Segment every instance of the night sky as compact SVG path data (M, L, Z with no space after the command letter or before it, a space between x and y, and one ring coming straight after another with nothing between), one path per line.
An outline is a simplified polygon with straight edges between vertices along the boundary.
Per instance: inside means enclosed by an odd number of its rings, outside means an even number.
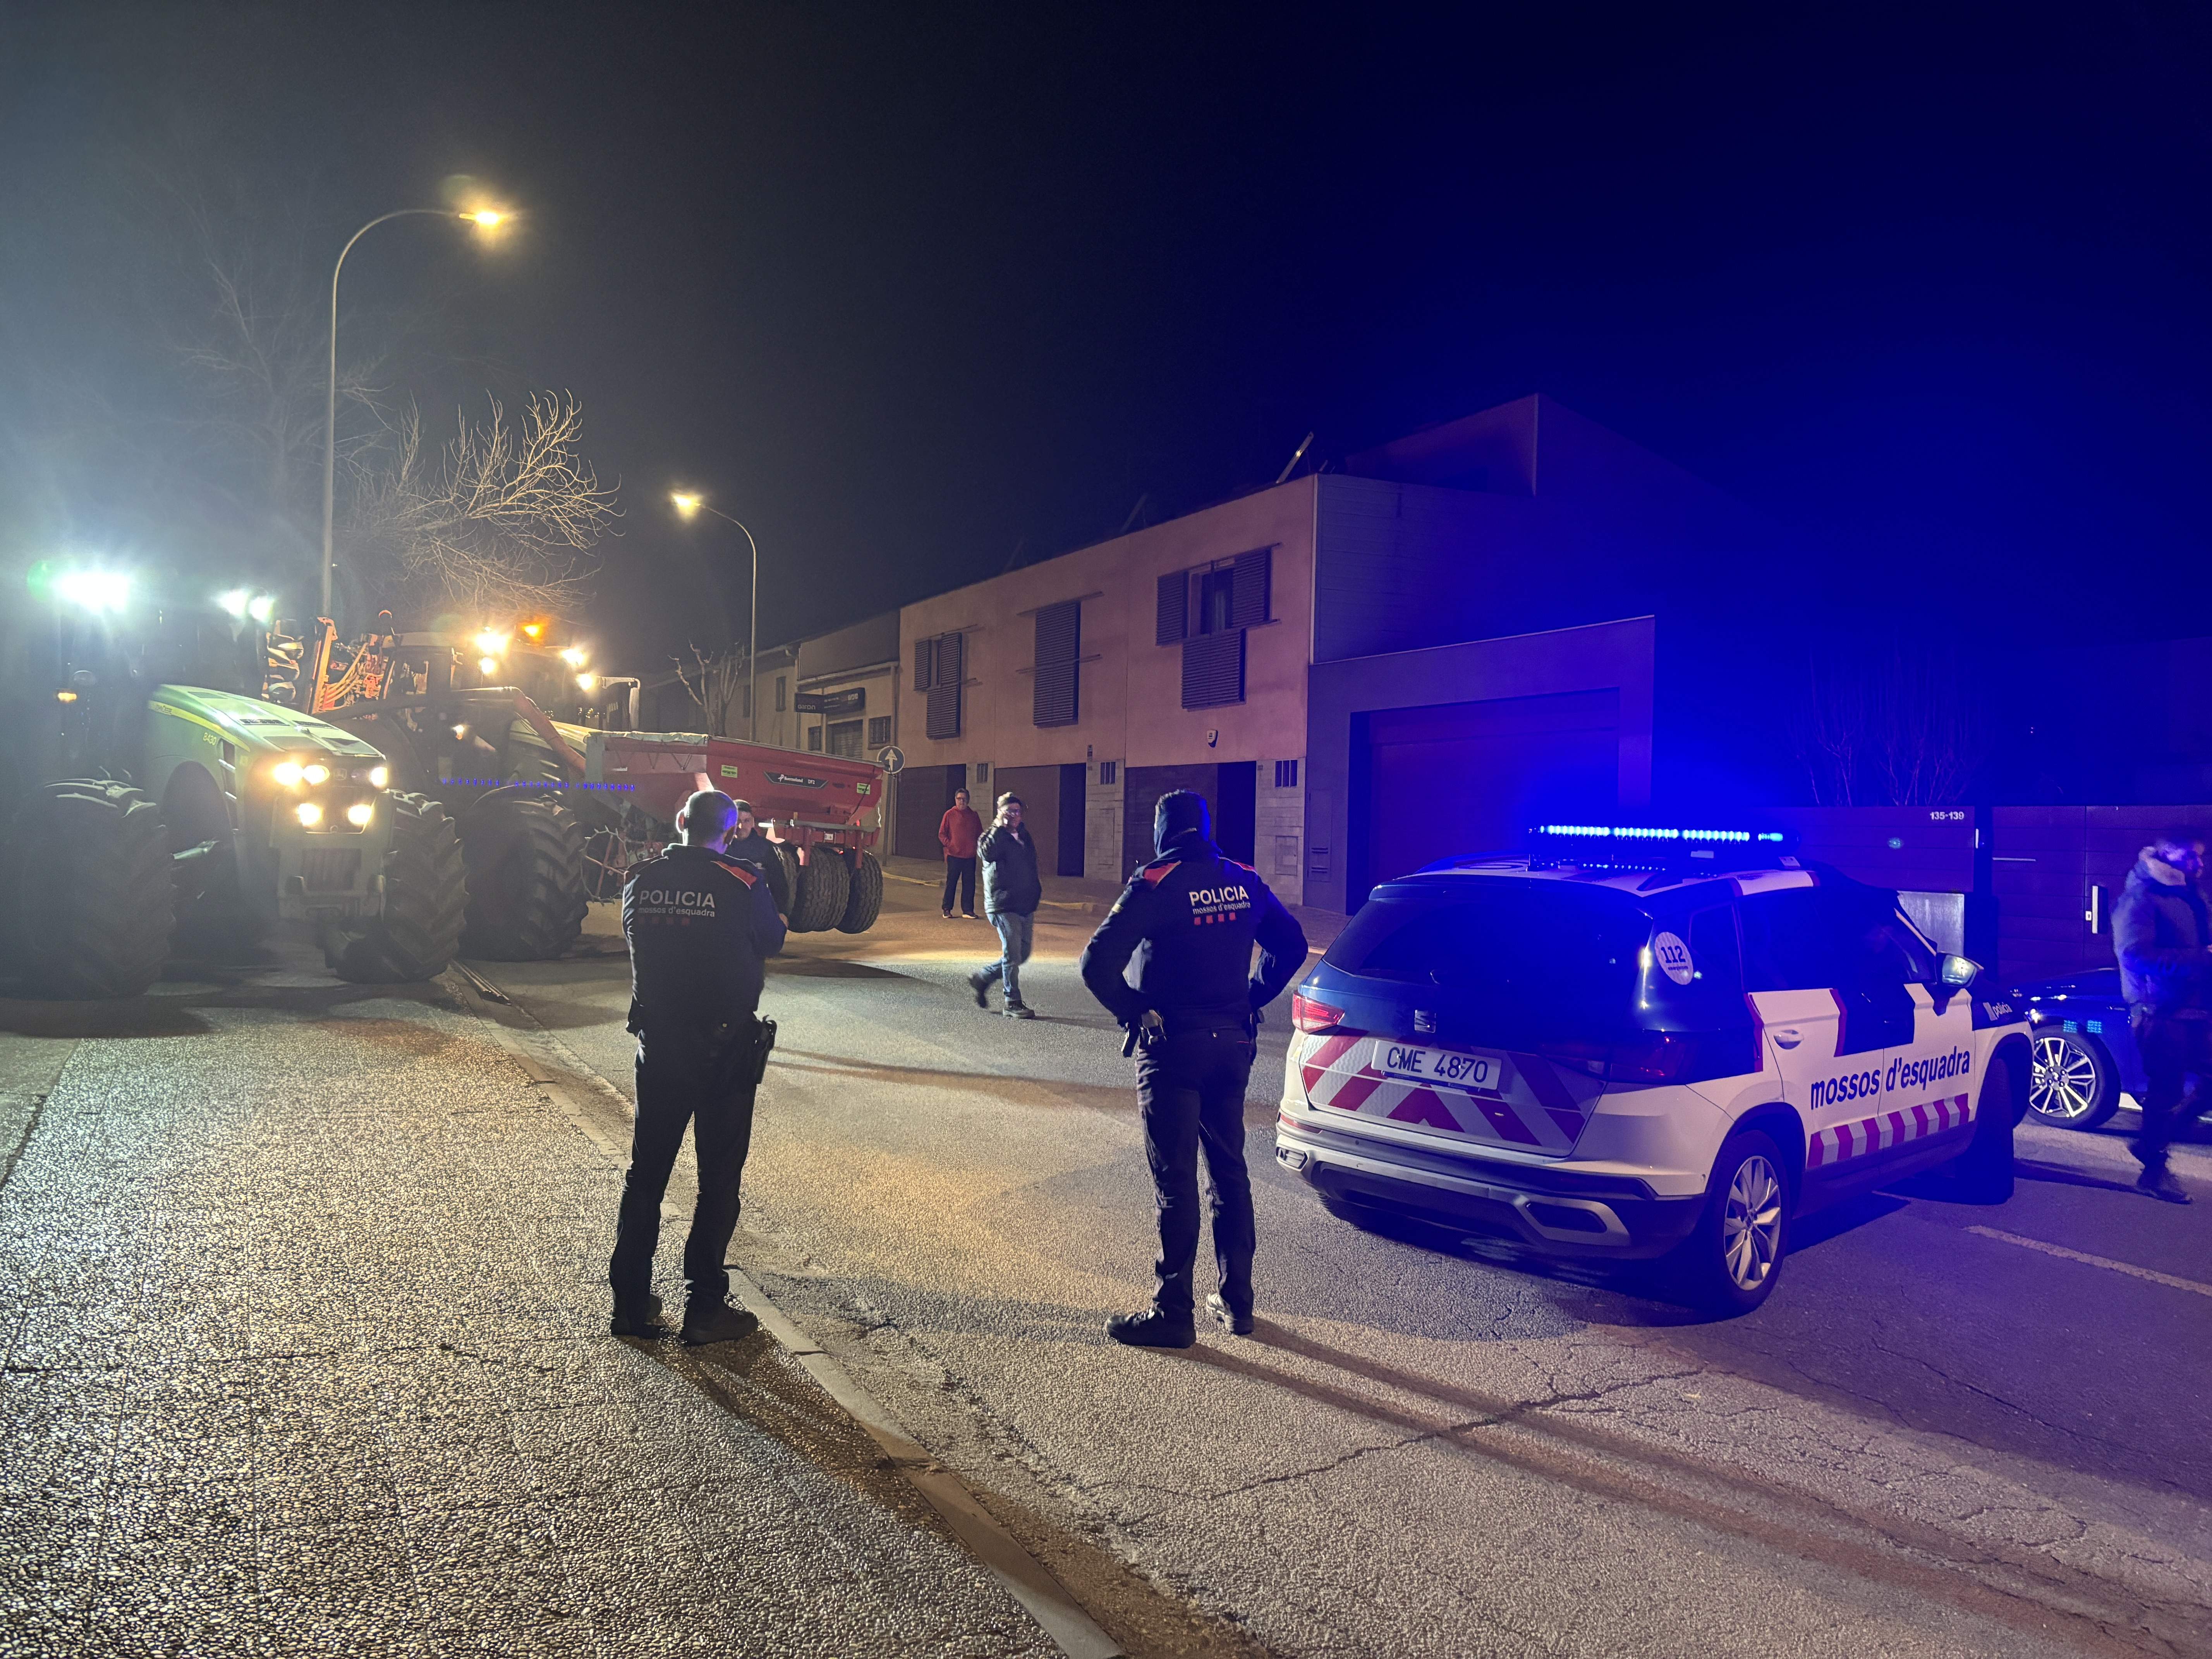
M701 487L761 538L763 641L822 629L1271 480L1310 428L1324 459L1535 390L1617 428L1833 550L1820 580L1945 628L2017 618L2062 641L2106 632L2203 633L2208 518L2208 14L2201 9L1533 8L1372 9L753 6L144 7L15 4L0 32L0 545L143 546L220 563L234 502L220 458L179 460L191 406L176 346L200 289L173 209L189 197L314 290L356 224L472 174L525 213L520 232L492 253L430 220L373 232L347 270L349 328L392 332L395 381L433 414L484 389L569 388L584 402L591 458L623 489L622 536L604 550L607 653L653 659L743 614L742 538L666 515L671 484ZM313 559L259 522L234 530L257 559Z

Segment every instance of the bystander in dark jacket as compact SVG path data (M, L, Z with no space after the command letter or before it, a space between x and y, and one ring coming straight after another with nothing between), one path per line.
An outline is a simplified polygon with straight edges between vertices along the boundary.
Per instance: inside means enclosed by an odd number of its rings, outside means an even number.
M2191 1197L2167 1169L2167 1155L2187 1075L2212 1076L2212 921L2197 884L2203 866L2203 842L2197 830L2182 825L2163 832L2151 846L2143 848L2113 912L2113 940L2124 995L2130 1006L2130 1025L2146 1073L2140 1130L2131 1147L2144 1168L2137 1187L2168 1202L2187 1203Z

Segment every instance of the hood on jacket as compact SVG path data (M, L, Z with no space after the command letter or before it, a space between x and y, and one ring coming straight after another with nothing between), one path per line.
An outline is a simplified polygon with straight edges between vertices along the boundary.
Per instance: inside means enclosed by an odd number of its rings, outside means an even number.
M2190 884L2189 874L2158 859L2153 848L2146 847L2140 851L2136 872L2147 880L2168 887L2187 887Z
M1162 857L1180 847L1211 842L1210 813L1204 798L1193 791L1176 789L1162 795L1156 806L1154 829L1156 851Z

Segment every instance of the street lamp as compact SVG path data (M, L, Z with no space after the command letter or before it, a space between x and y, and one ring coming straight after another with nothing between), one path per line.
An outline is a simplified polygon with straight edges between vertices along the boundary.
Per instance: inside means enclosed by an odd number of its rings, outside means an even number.
M362 225L346 242L334 267L331 287L323 496L323 526L321 583L321 614L328 616L332 611L336 388L339 279L345 259L362 235L377 226L399 217L427 216L459 220L488 232L505 222L512 216L501 210L482 209L459 212L444 209L408 209L386 214Z
M745 534L751 550L751 574L748 645L748 741L757 741L757 654L758 549L751 532L740 521L706 503L702 495L696 492L672 491L670 499L681 517L688 521L703 511L730 523Z

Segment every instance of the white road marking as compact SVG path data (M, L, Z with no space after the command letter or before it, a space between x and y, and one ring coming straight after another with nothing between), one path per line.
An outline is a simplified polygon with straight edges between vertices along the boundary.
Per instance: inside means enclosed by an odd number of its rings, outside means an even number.
M1966 1230L1971 1233L2010 1243L2063 1259L2111 1270L2150 1282L2212 1298L2212 1285L1982 1225L1972 1225Z

